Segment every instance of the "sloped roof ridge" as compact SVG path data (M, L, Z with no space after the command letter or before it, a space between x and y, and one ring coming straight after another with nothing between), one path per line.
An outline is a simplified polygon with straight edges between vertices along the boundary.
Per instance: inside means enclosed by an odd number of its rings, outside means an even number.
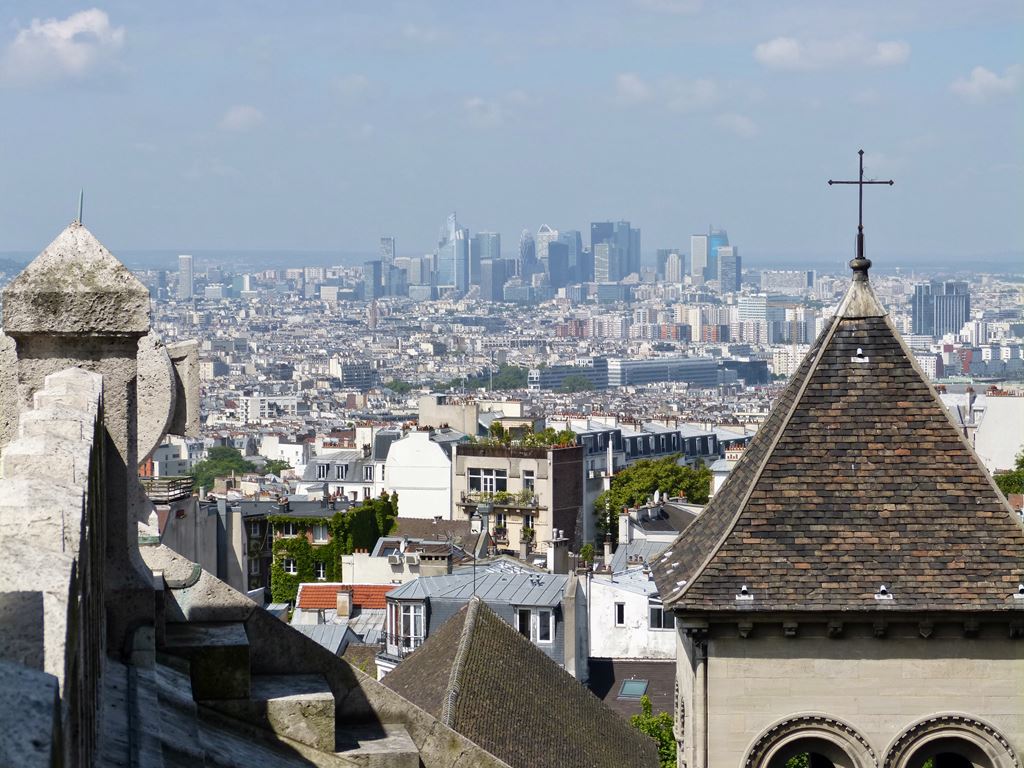
M663 600L666 604L677 600L686 594L687 590L695 583L722 546L732 534L767 464L770 460L776 446L783 435L807 388L819 363L828 347L840 324L841 318L837 313L828 329L824 331L813 361L806 371L786 415L778 427L763 455L753 476L749 482L741 501L736 507L729 524L699 566L691 574L687 582Z
M453 662L441 714L441 721L447 726L453 729L458 696L461 690L463 673L465 669L467 656L472 639L481 600L478 596L473 596L467 606L467 614L460 635L459 643Z

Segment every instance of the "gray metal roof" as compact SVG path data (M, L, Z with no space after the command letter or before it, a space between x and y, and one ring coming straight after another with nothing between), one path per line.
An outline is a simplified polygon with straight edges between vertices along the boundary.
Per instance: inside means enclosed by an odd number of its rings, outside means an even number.
M475 581L475 594L490 604L502 604L532 606L555 606L561 602L568 579L567 575L540 573L488 573L478 570ZM431 598L440 598L457 601L468 601L474 594L474 579L471 571L457 574L422 577L399 587L388 594L388 600L421 600Z
M348 630L347 623L329 624L292 625L292 627L306 635L336 656L341 656L350 641L346 637Z
M637 556L641 557L644 563L648 563L671 545L672 541L655 541L643 539L627 543L620 543L615 552L612 559L612 570L616 574L636 565L636 563L629 563L629 559Z

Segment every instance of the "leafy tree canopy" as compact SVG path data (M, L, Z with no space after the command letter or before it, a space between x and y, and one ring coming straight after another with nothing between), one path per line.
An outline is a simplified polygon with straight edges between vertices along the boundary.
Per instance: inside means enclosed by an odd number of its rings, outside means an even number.
M473 438L471 441L486 445L497 445L525 447L575 446L576 434L571 430L556 430L550 426L540 431L519 432L518 430L506 430L500 422L494 420L489 428L489 436L482 438Z
M592 382L586 376L579 374L573 374L566 377L563 382L558 391L562 393L576 393L594 390Z
M710 493L711 471L701 463L696 468L677 464L680 454L659 459L638 461L612 477L610 490L602 492L595 501L595 513L598 517L598 529L617 537L617 514L624 508L644 504L657 490L665 494L684 496L690 504L706 504Z
M1003 493L1007 495L1013 493L1024 493L1024 449L1017 456L1014 470L995 475L994 479L997 485Z
M652 705L649 697L645 693L640 700L642 712L638 715L633 715L630 719L631 726L653 739L658 744L660 768L675 768L677 755L675 738L673 732L673 719L671 714L667 712L652 713Z
M241 474L255 471L255 466L250 462L246 461L237 449L225 446L219 446L209 449L207 459L195 464L190 472L197 487L212 488L216 478L229 476L233 473Z
M280 475L284 470L291 469L291 465L287 461L279 459L272 459L265 462L263 470L266 474Z

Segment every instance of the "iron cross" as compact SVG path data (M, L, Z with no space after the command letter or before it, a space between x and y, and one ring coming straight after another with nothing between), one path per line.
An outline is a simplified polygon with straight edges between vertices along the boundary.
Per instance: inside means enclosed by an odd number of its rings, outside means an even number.
M859 157L859 179L855 181L839 180L828 180L830 186L834 184L854 184L858 185L859 200L858 212L857 260L864 260L863 213L863 186L867 184L883 184L891 186L894 184L894 180L865 180L863 163L864 149L858 151Z

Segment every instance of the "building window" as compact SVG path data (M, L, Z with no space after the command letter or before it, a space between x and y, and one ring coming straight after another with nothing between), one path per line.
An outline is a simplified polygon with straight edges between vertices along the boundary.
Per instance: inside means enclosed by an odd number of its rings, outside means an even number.
M329 527L325 524L316 524L312 526L313 538L314 543L326 543L329 539Z
M363 490L363 499L366 500L370 499L371 495L371 488L364 485Z
M255 558L249 558L248 562L249 564L248 569L249 575L260 575L260 563L259 559Z
M548 610L540 610L535 613L536 618L535 625L535 642L540 643L552 643L554 632L554 616L552 611Z
M534 525L534 516L527 514L523 514L523 529L533 529Z
M655 630L670 630L675 628L675 619L674 614L670 611L665 611L661 602L649 602L650 629Z
M625 603L619 602L614 604L614 621L615 625L620 627L625 626Z
M624 699L639 700L646 692L648 685L648 679L631 679L622 681L617 698Z
M335 480L343 480L347 478L348 464L337 464L335 467Z
M326 580L326 568L325 563L320 561L315 561L315 573L316 579L322 581Z
M528 490L532 492L535 488L535 470L522 470L522 484L524 490Z
M279 524L279 530L282 537L294 537L298 535L297 525L293 522L286 522Z
M363 467L363 477L364 481L369 482L373 482L374 476L374 467L371 465L367 465Z
M291 558L285 558L282 562L282 567L285 573L292 575L297 575L297 563L295 559Z
M497 512L499 513L494 513L494 523L496 529L507 529L507 517L505 513Z
M528 609L520 609L517 613L517 628L520 634L528 638L531 636L531 611Z
M507 471L502 469L478 468L468 468L467 473L469 490L486 493L507 492Z
M402 655L416 649L422 644L425 632L424 613L424 605L420 603L389 603L387 621L389 633L387 640L388 652L397 655Z
M329 475L329 464L318 464L317 467L317 479L320 480L328 479Z

